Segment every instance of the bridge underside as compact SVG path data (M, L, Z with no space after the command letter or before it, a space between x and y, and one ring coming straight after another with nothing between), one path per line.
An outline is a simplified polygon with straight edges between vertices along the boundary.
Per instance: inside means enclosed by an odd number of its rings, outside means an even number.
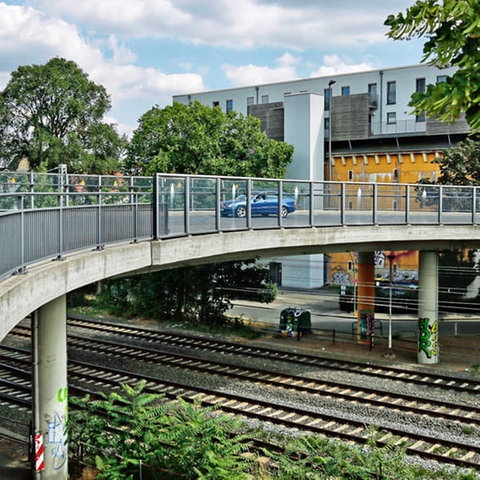
M478 227L466 226L447 227L431 225L419 226L403 226L360 226L270 230L256 231L250 230L174 238L166 240L111 245L102 250L91 250L74 253L61 260L42 262L29 267L26 273L12 276L0 283L0 312L7 312L0 325L0 340L4 338L13 327L29 314L48 302L88 284L112 277L189 265L262 257L353 251L398 250L423 250L454 249L464 247L478 248L480 244Z

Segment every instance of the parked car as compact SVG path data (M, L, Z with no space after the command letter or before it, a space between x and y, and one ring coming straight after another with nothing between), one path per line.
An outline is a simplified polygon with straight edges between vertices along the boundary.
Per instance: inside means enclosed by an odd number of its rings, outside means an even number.
M265 215L279 215L278 193L274 192L256 192L251 194L250 207L252 216ZM233 216L241 218L246 217L247 213L247 196L242 194L234 199L221 202L220 207L221 216ZM282 205L280 211L282 217L286 217L290 213L294 212L296 208L295 197L288 195L282 195Z

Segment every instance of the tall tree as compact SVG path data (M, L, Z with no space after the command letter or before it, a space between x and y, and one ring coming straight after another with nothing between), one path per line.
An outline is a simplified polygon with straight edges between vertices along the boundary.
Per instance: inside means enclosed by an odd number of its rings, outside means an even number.
M480 2L476 0L418 0L402 14L390 15L384 23L389 28L388 37L397 40L408 40L415 37L425 37L422 62L437 66L441 68L456 67L455 73L444 82L428 86L425 93L415 93L410 104L417 114L424 112L429 116L437 117L444 121L454 121L464 112L473 133L480 132L480 51L479 47L480 29Z
M9 161L9 168L14 169L23 158L28 159L32 170L43 169L50 170L61 164L66 164L69 171L93 173L91 169L97 159L101 160L103 173L111 173L119 168L119 160L126 143L116 132L113 126L102 122L104 115L110 108L110 99L104 87L89 80L88 76L74 62L59 58L54 58L43 65L21 66L11 74L11 78L3 92L0 93L0 158Z
M245 116L232 112L226 114L218 107L212 108L193 101L190 105L175 103L162 109L156 106L149 110L140 118L139 125L130 142L126 167L130 173L141 174L152 174L156 172L240 176L258 176L274 178L283 178L293 153L293 146L270 139L261 129L259 120L251 116Z

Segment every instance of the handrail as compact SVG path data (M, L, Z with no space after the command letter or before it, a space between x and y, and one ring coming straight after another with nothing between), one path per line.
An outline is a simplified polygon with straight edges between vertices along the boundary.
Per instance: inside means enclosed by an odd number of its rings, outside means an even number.
M104 176L3 172L0 177L0 278L15 273L24 273L30 264L47 258L60 259L67 253L86 248L102 249L104 245L127 241L154 240L229 231L347 226L392 225L476 225L480 206L480 197L475 186L450 186L415 184L352 182L326 182L299 180L169 174L157 174L152 177ZM233 209L242 200L262 191L266 192L270 202L270 210L260 211L260 205L243 200L245 215ZM284 217L281 210L289 204L296 210Z

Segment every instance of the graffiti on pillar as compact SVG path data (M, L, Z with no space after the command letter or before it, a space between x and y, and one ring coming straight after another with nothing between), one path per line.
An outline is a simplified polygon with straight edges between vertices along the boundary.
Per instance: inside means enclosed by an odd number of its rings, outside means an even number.
M434 356L438 355L439 351L438 336L438 320L431 323L429 318L419 318L419 352L423 352L429 360Z
M66 402L68 399L68 388L59 388L57 394L57 401L60 403Z
M335 285L350 285L351 283L350 275L347 271L343 271L339 268L337 268L331 275L332 279L332 283Z
M65 465L68 453L66 442L66 415L61 415L57 412L54 412L53 416L47 415L44 417L47 424L47 441L48 449L52 458L53 463L52 466L54 470L59 470Z

